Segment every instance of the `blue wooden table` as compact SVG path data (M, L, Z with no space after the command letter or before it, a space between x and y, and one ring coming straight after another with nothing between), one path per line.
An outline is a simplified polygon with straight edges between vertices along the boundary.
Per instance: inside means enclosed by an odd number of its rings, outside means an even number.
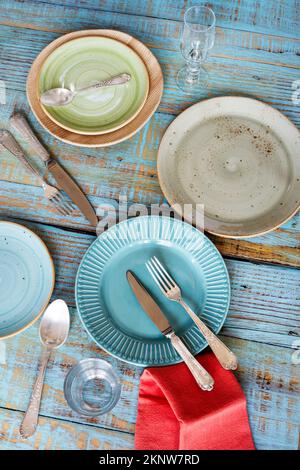
M127 195L129 202L160 203L164 200L156 176L156 158L159 142L166 128L178 113L195 102L178 91L175 84L176 72L183 61L178 47L184 9L201 1L183 0L149 1L131 0L82 0L0 1L0 97L1 127L5 128L9 117L14 109L25 112L37 134L81 186L95 207L107 205L121 194ZM20 335L0 343L0 449L124 449L133 447L139 379L142 370L112 358L92 343L80 323L76 313L74 297L74 279L81 258L95 237L92 228L82 216L60 217L46 201L36 180L6 151L0 155L0 219L14 220L34 230L48 245L56 266L56 283L53 299L60 297L66 300L70 308L72 319L69 341L51 358L46 377L39 424L36 434L25 442L20 439L18 428L29 399L37 368L39 352L38 325L34 325ZM229 315L222 332L222 339L238 354L240 365L236 375L246 394L252 431L257 449L297 449L299 444L300 401L299 397L300 329L299 312L300 256L299 215L272 233L248 240L234 240L211 237L225 258L231 278L232 296ZM93 28L112 28L127 32L141 40L151 49L161 64L165 81L165 90L159 109L145 127L131 139L113 147L102 149L89 149L71 146L58 141L44 131L30 112L25 93L25 82L32 61L49 42L67 32ZM299 127L300 121L300 106L297 98L300 76L300 0L224 0L214 0L209 3L217 17L216 43L208 65L212 78L208 91L200 97L236 94L258 98L280 110ZM68 370L77 360L91 356L105 358L115 366L122 379L122 394L120 402L112 412L99 418L81 418L68 408L63 395L63 381ZM42 167L35 154L31 154L32 161Z

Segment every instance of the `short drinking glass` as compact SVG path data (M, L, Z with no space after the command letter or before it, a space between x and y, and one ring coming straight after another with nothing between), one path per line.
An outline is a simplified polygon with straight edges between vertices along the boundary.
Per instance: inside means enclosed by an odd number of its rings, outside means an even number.
M67 402L74 411L83 416L95 417L108 412L114 407L120 398L121 386L117 375L111 365L106 361L96 358L89 358L82 360L72 367L65 378L64 389L64 394Z
M215 15L212 9L202 6L195 6L190 8L185 12L184 19L184 25L181 40L181 51L187 65L179 71L177 77L177 83L180 89L186 93L191 94L196 93L206 88L208 77L207 71L204 69L203 64L207 59L209 51L214 46L215 30Z

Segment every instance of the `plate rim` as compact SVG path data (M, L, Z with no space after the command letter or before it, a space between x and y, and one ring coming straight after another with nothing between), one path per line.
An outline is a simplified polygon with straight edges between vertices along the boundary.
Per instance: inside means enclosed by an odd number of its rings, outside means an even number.
M87 29L64 34L51 42L40 52L34 60L31 66L27 77L26 86L26 95L31 110L37 120L43 128L53 136L66 143L77 146L91 148L102 148L117 144L130 138L137 133L140 129L144 127L159 106L163 92L163 88L164 82L161 67L155 56L149 48L139 40L129 34L119 30L107 29ZM33 85L43 57L48 55L54 48L74 38L84 37L89 35L112 38L126 44L137 52L143 60L146 53L148 63L150 60L151 66L149 66L145 63L149 76L149 92L144 105L140 112L132 121L122 128L110 133L89 136L77 134L66 130L57 125L48 118L41 107Z
M43 67L46 61L51 57L54 52L58 51L61 47L65 46L70 43L76 41L81 41L85 39L106 39L115 43L120 44L132 52L139 61L144 70L147 82L145 91L143 99L140 105L134 113L126 120L120 124L108 130L97 132L89 132L87 131L83 132L67 126L63 124L51 115L45 106L40 102L40 105L44 112L49 118L51 120L59 126L68 131L76 133L80 135L100 135L112 132L119 129L127 124L135 118L139 113L143 107L147 99L149 91L149 83L150 83L148 70L143 60L136 51L126 44L117 40L113 38L102 36L98 36L93 35L89 36L86 36L74 38L66 42L61 44L50 53L44 60L40 67L39 71L37 75L36 84L37 89L36 92L40 99L39 83Z
M143 215L124 220L112 226L96 238L88 248L84 254L77 270L75 281L75 300L77 313L85 330L89 336L97 346L113 357L126 363L141 367L164 367L184 362L180 357L176 360L169 363L149 364L146 362L137 362L126 359L111 351L101 345L87 328L80 311L78 299L78 280L81 268L90 250L97 243L99 238L106 234L110 229L114 229L118 226L124 225L138 219L169 219L169 217L157 215ZM228 293L226 307L223 317L215 333L217 336L224 325L224 324L228 315L231 299L231 284L228 269L224 259L217 247L205 234L186 221L181 219L173 219L181 222L182 224L186 224L191 230L203 236L204 238L214 250L223 265L228 289ZM203 345L193 354L196 356L209 346L205 338Z
M216 101L220 101L232 99L236 100L238 99L250 101L257 103L271 109L276 114L280 116L299 133L297 126L286 116L277 109L261 100L239 95L227 95L225 96L221 96L204 99L190 106L175 117L165 130L159 145L157 156L157 165L156 165L159 184L164 196L170 205L180 217L184 218L184 214L180 210L176 201L171 198L166 189L161 172L160 163L162 160L161 147L166 135L167 131L172 127L173 123L192 108L196 108L207 102ZM204 227L205 231L214 235L229 239L241 239L257 237L265 234L271 232L290 220L300 209L300 199L298 204L294 210L290 214L270 228L262 231L252 232L247 234L239 235L221 233ZM184 219L189 223L194 224L190 219ZM205 218L205 211L204 216Z
M25 230L31 234L44 248L50 262L52 274L51 281L52 279L50 291L45 303L35 317L27 324L21 328L20 328L14 332L4 336L0 336L0 341L14 336L24 331L35 323L41 316L45 310L51 298L54 289L55 281L55 269L53 260L49 250L45 243L35 232L23 225L15 222L0 220L0 224L8 224L16 226L22 230Z

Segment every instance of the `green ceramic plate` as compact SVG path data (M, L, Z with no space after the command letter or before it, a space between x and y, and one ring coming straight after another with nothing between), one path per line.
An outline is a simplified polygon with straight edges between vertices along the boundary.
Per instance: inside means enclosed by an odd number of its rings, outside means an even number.
M109 38L92 36L77 39L70 41L56 49L45 61L41 69L39 81L39 94L49 89L59 87L65 87L71 89L79 89L124 72L131 74L132 78L128 83L120 86L104 88L79 93L69 105L61 107L42 107L47 115L55 122L62 127L81 134L99 134L113 131L123 126L134 118L143 106L148 94L149 80L147 70L141 58L129 47L115 40Z

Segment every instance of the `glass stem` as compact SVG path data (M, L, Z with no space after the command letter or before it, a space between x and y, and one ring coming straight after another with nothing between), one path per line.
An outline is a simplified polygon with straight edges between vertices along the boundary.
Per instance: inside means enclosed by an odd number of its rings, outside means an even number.
M197 64L189 62L187 62L186 77L186 81L187 83L191 83L195 82L198 78L200 73L201 67L201 63L197 63Z

